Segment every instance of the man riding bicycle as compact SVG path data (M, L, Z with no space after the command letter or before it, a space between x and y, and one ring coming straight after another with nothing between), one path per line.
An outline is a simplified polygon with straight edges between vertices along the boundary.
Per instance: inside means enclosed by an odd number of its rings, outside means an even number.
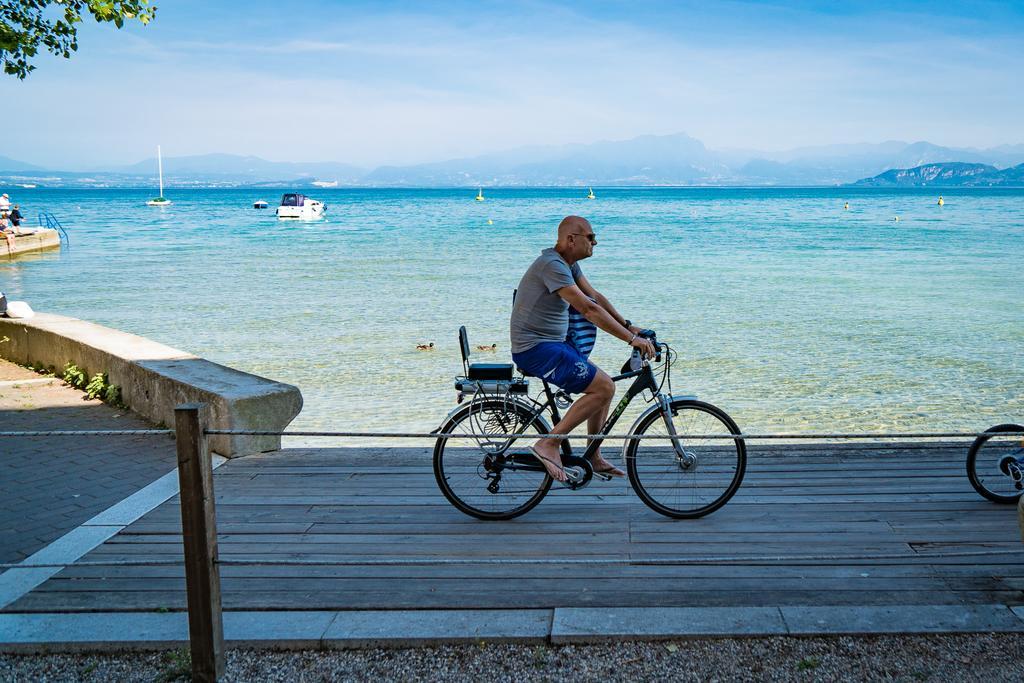
M606 297L592 287L582 272L578 262L591 256L598 241L589 222L580 216L566 216L559 225L555 247L544 249L528 269L519 283L510 322L510 333L513 361L526 374L543 378L569 393L582 393L552 430L552 434L568 434L586 419L589 433L599 433L606 419L615 390L611 377L591 362L585 353L568 340L570 306L592 324L638 349L645 358L653 357L656 349L649 340L638 335L643 330L621 316ZM561 466L560 443L559 439L541 438L530 448L554 480L565 482L568 478ZM591 461L595 472L622 477L625 473L603 458L598 449Z

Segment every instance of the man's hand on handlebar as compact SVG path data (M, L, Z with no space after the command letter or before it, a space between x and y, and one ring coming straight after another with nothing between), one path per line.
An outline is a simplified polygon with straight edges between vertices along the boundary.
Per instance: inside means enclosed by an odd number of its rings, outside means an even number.
M646 359L650 359L654 357L656 352L655 346L648 338L637 335L630 344L634 348L638 349L643 357Z

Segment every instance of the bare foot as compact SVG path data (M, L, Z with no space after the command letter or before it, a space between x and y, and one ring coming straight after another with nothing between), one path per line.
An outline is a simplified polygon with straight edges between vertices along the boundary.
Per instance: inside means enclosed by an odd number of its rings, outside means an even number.
M624 477L626 473L621 470L605 459L598 453L591 459L591 463L595 472L618 477Z
M568 479L567 475L562 468L560 452L558 446L547 443L542 439L536 443L530 449L537 459L541 461L550 476L557 481L564 482Z

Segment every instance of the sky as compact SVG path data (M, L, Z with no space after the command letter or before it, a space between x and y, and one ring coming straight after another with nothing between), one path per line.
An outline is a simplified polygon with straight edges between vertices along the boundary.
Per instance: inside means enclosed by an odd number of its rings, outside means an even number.
M686 133L715 149L779 150L810 145L921 139L946 146L981 147L1024 143L1024 2L643 2L487 2L401 2L152 0L159 10L149 27L82 24L78 50L69 61L42 54L27 81L0 74L0 97L4 103L2 155L50 168L73 170L132 163L151 157L158 142L168 157L210 153L250 154L274 161L340 161L366 167L445 160L523 146L619 140L646 134Z

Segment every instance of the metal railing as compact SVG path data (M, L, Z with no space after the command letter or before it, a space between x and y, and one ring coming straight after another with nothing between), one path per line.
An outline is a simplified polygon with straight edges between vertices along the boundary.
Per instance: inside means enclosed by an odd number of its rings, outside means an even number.
M67 232L58 219L51 213L41 210L38 214L38 223L39 227L49 229L56 230L60 233L62 241L70 248L70 240Z

